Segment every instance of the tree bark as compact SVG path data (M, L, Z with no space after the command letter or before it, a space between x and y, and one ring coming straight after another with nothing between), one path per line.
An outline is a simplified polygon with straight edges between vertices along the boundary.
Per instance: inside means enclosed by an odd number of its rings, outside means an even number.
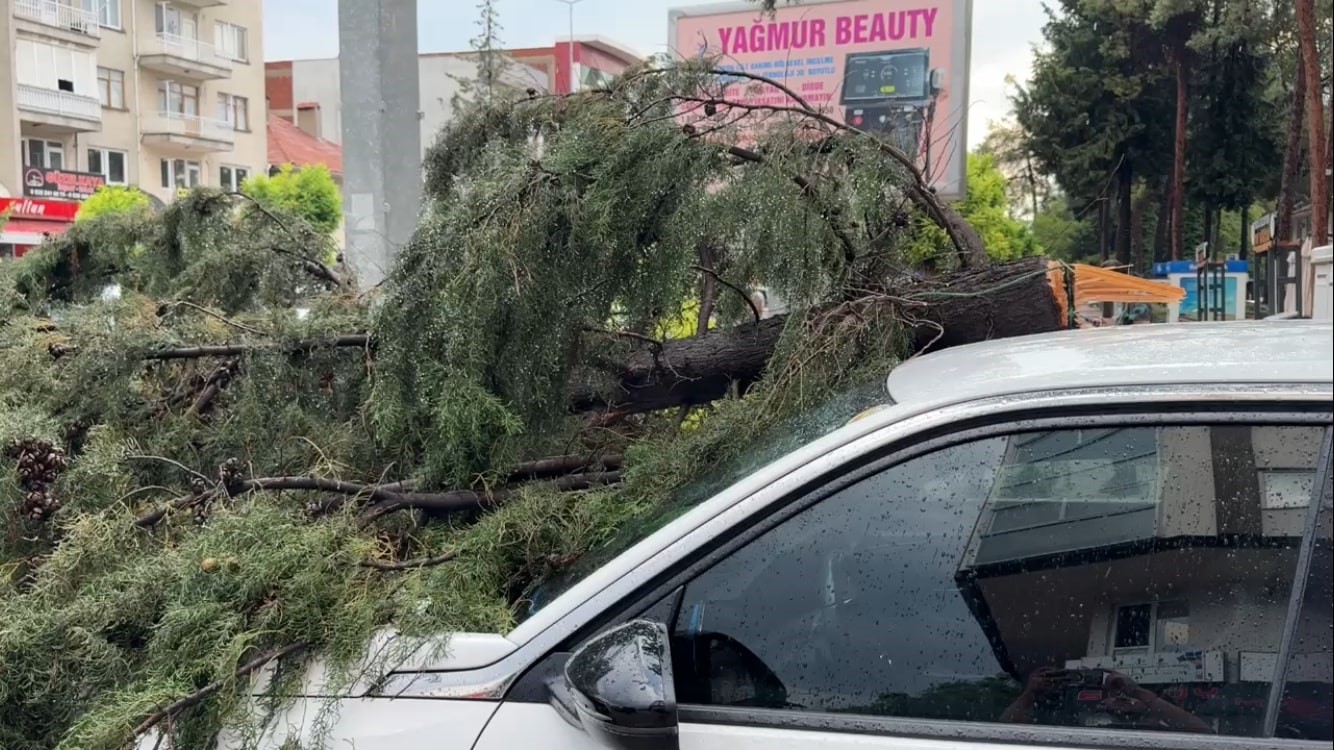
M1306 96L1306 79L1303 67L1299 62L1296 68L1291 100L1289 105L1288 130L1280 181L1280 190L1275 219L1274 247L1268 252L1279 252L1285 244L1293 241L1293 218L1303 147L1303 136L1305 128L1304 112Z
M1176 91L1176 107L1174 133L1174 151L1171 190L1172 194L1169 224L1169 237L1172 260L1180 260L1182 256L1185 174L1188 86L1186 56L1183 39L1178 48L1173 48L1170 52L1175 73Z
M1328 242L1329 232L1328 222L1330 202L1328 169L1331 163L1326 152L1324 111L1318 54L1315 9L1315 0L1296 0L1296 22L1302 66L1307 84L1306 96L1309 172L1312 210L1313 244L1320 245Z
M1115 251L1117 262L1123 266L1129 265L1131 260L1132 228L1131 224L1133 183L1133 171L1129 159L1122 161L1118 171L1117 202L1117 219Z
M572 394L572 408L577 411L610 410L641 412L708 403L723 397L734 383L749 384L761 376L788 321L785 314L692 338L665 342L659 352L643 349L627 357L608 381L580 383ZM896 290L897 298L912 300L906 311L920 319L914 330L916 350L922 351L1004 337L1059 330L1068 326L1046 272L1046 258L1027 258L1014 262L952 275L908 289Z
M1170 180L1164 179L1160 190L1158 210L1155 223L1153 246L1153 262L1165 262L1170 260L1169 245L1169 234L1171 202L1172 196Z
M1241 208L1241 224L1238 249L1238 258L1243 261L1248 259L1249 254L1250 226L1251 221L1250 216L1250 203L1248 200Z
M1098 219L1099 249L1100 261L1104 263L1109 260L1111 244L1109 234L1109 209L1107 199L1104 197L1099 199Z

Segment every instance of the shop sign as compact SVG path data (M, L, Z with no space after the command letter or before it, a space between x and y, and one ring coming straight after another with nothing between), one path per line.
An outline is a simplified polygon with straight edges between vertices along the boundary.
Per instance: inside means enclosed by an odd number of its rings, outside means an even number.
M106 184L106 178L100 174L62 170L34 168L26 168L24 174L24 194L29 197L68 200L83 200L93 195L97 189Z
M73 202L27 198L0 198L0 214L6 215L12 219L28 219L65 222L73 222L78 212L79 204Z

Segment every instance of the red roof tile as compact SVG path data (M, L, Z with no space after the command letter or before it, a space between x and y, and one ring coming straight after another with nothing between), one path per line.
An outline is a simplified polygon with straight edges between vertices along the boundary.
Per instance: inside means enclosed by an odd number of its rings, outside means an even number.
M334 176L342 176L342 153L340 145L310 135L289 120L270 114L268 120L268 160L271 165L293 164L298 167L319 164L325 165Z

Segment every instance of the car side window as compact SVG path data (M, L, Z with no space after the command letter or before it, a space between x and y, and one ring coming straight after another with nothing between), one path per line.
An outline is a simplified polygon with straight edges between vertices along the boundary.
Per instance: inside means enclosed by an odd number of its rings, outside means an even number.
M1322 427L1255 424L1062 429L980 439L921 455L866 477L782 521L689 582L672 629L673 668L681 704L782 709L938 720L1210 733L1262 737L1323 433ZM1308 597L1326 597L1306 607L1305 650L1324 655L1324 672L1286 685L1326 718L1294 729L1307 739L1330 739L1330 634L1329 577L1308 590ZM1289 727L1300 723L1291 707L1280 714ZM1321 530L1327 572L1330 529Z

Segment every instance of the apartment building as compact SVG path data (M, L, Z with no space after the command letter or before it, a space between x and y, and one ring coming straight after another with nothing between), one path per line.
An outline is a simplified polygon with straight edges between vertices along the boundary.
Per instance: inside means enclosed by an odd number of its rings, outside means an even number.
M543 92L569 93L573 79L575 90L605 82L641 60L641 55L618 43L599 37L586 37L557 43L550 47L512 49L504 51L510 61L501 77L506 85ZM268 104L273 115L292 122L312 136L341 144L341 104L339 59L330 58L270 62L266 64ZM453 117L455 96L460 90L460 81L476 77L476 59L470 51L419 54L420 138L422 154L434 143L441 128Z
M261 0L5 0L0 10L0 198L9 198L11 221L0 244L21 247L27 239L14 223L70 214L66 205L88 197L100 184L134 184L165 203L173 199L178 189L201 185L234 188L249 175L265 170L267 161Z

